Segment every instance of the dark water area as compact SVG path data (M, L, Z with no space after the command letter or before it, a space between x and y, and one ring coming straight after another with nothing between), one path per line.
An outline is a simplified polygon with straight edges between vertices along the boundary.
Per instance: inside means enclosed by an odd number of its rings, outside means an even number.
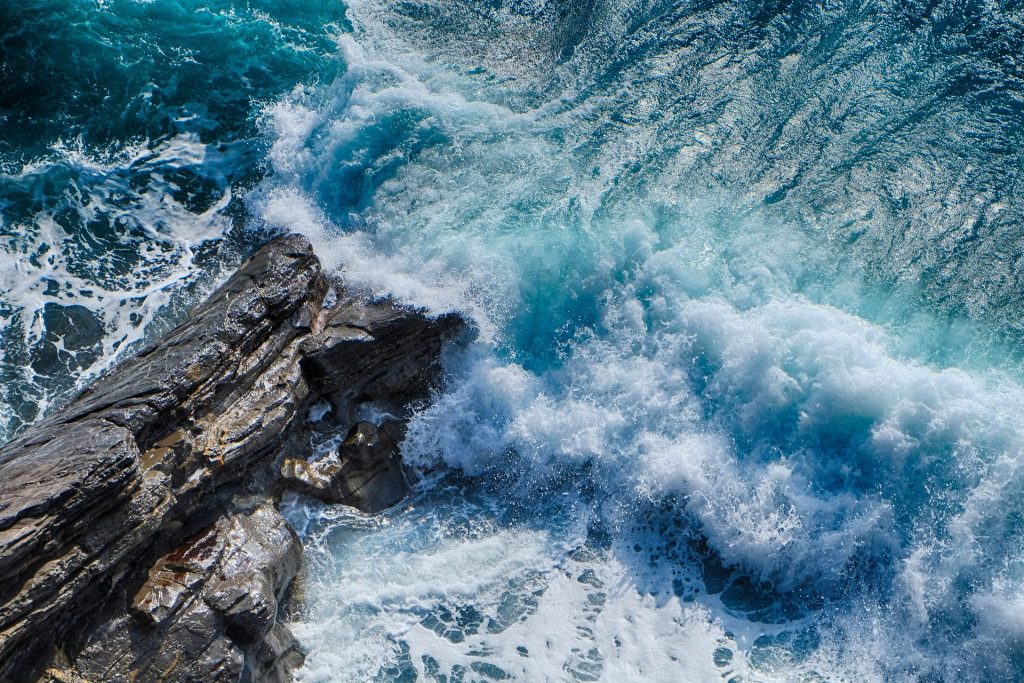
M261 107L301 83L330 77L338 69L332 32L345 30L344 8L334 3L20 2L0 6L0 247L4 253L0 378L5 409L0 431L10 435L106 365L124 346L157 333L216 278L261 240L246 232L247 211L241 196L264 176L267 142L258 124Z

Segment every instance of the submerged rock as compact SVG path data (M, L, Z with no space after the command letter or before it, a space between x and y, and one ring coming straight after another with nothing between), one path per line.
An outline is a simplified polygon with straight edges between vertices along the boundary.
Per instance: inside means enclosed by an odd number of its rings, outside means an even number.
M297 567L301 550L274 505L274 495L290 484L321 497L375 511L396 503L405 491L394 434L411 403L425 400L438 377L437 363L443 344L463 326L454 315L432 319L394 304L361 299L324 276L307 240L292 235L267 244L168 336L111 370L63 408L0 449L0 680L157 680L170 681L283 680L302 654L277 615ZM353 426L360 404L371 402L400 419L384 430L367 423L355 424L333 463L312 461L307 420L311 405L329 403L335 427ZM282 451L316 474L280 476Z

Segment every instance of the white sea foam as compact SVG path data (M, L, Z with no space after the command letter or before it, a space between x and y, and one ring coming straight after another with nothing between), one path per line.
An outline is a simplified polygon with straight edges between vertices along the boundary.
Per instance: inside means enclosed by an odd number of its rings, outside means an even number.
M681 602L678 598L637 594L632 573L607 555L570 553L564 538L518 525L508 526L489 516L489 510L469 504L421 500L410 508L373 522L334 520L327 535L314 535L310 559L334 565L305 587L308 597L303 616L291 625L313 651L297 678L304 681L368 680L389 669L396 676L407 670L428 677L463 670L473 680L509 676L517 680L629 680L662 681L720 679L746 671L746 665L732 638L701 604Z
M389 679L409 669L425 677L489 664L521 680L564 680L570 670L602 680L705 680L737 674L755 680L879 680L933 675L973 679L1013 672L1017 632L1008 615L1020 597L1009 587L1024 574L1024 553L1010 541L1021 512L1022 389L1014 377L985 367L968 348L932 354L960 333L930 313L912 311L918 292L896 288L879 297L864 281L873 264L857 260L835 243L764 212L726 210L745 198L702 194L683 182L704 152L692 150L658 166L650 102L631 121L603 110L615 98L584 95L568 82L558 96L539 103L523 95L513 67L478 77L450 54L426 54L392 27L378 2L352 3L356 34L339 41L348 69L330 88L302 88L266 110L274 176L251 197L267 226L304 232L350 283L436 311L460 310L482 331L477 343L450 362L448 389L412 421L402 453L429 492L441 467L501 486L494 505L538 507L540 519L561 519L561 495L587 496L581 517L612 537L604 546L569 524L498 525L478 533L463 530L475 514L434 502L430 543L422 543L424 517L407 509L384 518L391 524L364 536L333 525L338 542L316 544L307 611L295 618L298 633L313 646L303 680ZM442 615L494 614L504 595L532 602L527 619L492 632L452 633ZM660 514L677 520L670 531L653 532L643 524ZM678 575L654 571L666 562L698 588L673 591ZM739 125L741 112L729 110L716 126ZM690 135L701 147L718 144L698 129ZM724 81L739 66L721 65Z
M26 166L19 174L0 178L10 188L24 187L42 208L29 216L13 220L7 212L1 219L4 232L12 236L0 243L7 266L0 274L0 290L5 306L0 313L5 329L4 342L9 371L21 373L20 382L13 377L5 384L4 391L28 391L40 414L54 400L111 365L121 352L144 338L147 329L186 286L195 284L200 273L194 257L202 242L219 239L229 224L222 212L232 197L229 188L222 186L222 195L201 212L190 210L171 197L178 186L169 175L182 169L203 168L203 174L215 176L223 159L191 135L181 135L154 146L143 143L105 155L89 154L78 144L60 144L53 149L53 158ZM84 347L68 348L58 330L50 330L44 319L49 306L56 310L68 306L87 311L103 332ZM120 245L97 249L68 227L68 221L75 226L112 224L128 230ZM50 346L64 366L46 372L67 374L61 381L37 382L31 354L43 352ZM79 194L70 189L55 205L42 194L51 176L72 176L85 187ZM0 415L0 434L19 426L13 414ZM146 178L143 188L133 187L140 173ZM130 257L118 252L129 249Z

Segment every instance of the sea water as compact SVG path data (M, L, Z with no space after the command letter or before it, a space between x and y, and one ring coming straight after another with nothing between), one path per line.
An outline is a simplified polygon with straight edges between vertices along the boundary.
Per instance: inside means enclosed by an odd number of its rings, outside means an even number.
M1017 680L1024 676L1024 376L1021 372L1024 228L1019 187L1024 152L1024 7L1015 2L744 2L568 1L136 2L39 2L4 10L2 215L6 269L2 278L4 427L10 434L143 339L167 327L249 250L274 233L307 234L330 269L358 287L436 312L458 311L474 325L475 341L445 357L445 385L411 423L402 451L415 492L401 505L374 518L289 497L284 509L306 542L306 565L288 621L309 651L300 681L646 681Z

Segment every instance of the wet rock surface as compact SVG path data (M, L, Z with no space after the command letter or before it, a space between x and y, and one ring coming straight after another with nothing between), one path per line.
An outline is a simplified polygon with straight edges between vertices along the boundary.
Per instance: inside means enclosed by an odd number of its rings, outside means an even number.
M0 449L0 680L119 681L287 681L290 669L302 660L301 648L277 617L299 565L301 547L275 506L277 496L287 487L372 512L394 504L405 492L397 446L409 407L427 399L438 378L438 361L443 345L464 327L454 315L432 319L393 304L360 298L324 276L309 244L302 237L281 237L260 250L178 328L102 377L63 408ZM311 450L308 416L313 405L328 406L332 424L348 433L333 455L316 458ZM361 406L369 404L398 418L378 425L356 420Z
M362 420L354 426L340 446L314 462L300 458L284 458L280 470L282 481L290 488L308 494L326 502L347 504L367 512L377 512L392 506L401 500L408 490L402 474L398 444L395 437L402 427L391 420L380 426Z
M89 681L128 680L168 680L171 671L174 680L288 680L288 670L303 661L302 651L286 628L276 621L280 605L300 565L302 549L297 537L271 503L264 502L249 510L235 509L155 562L125 611L119 608L88 637L74 664L77 674Z

